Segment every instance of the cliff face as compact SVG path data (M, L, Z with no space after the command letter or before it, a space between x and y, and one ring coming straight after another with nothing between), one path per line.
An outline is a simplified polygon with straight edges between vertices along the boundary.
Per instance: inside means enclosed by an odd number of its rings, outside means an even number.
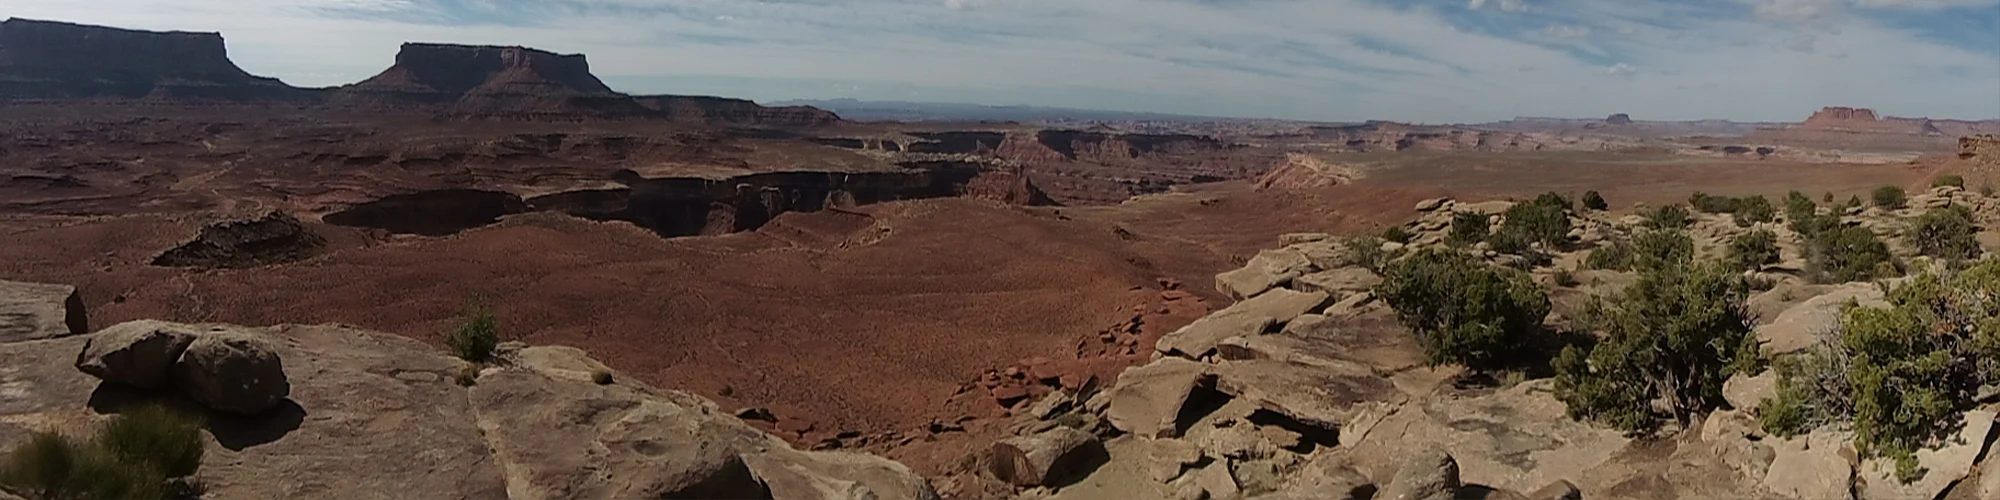
M565 55L523 47L481 46L421 43L404 43L391 67L372 78L334 90L332 100L338 104L361 106L414 107L439 106L452 114L493 116L588 115L634 115L648 112L643 106L612 90L591 74L584 55Z
M1940 135L1944 133L1933 121L1925 118L1880 117L1872 110L1867 108L1825 107L1809 117L1797 127L1807 129L1856 132L1931 135Z
M14 18L0 23L0 99L103 98L185 98L241 101L256 100L311 100L313 92L291 87L275 79L253 76L238 67L227 58L223 37L218 33L156 32Z
M748 100L707 96L652 95L635 97L640 105L657 112L664 113L667 119L678 122L700 124L746 125L785 127L808 127L837 123L842 119L832 112L809 106L793 106L767 107Z

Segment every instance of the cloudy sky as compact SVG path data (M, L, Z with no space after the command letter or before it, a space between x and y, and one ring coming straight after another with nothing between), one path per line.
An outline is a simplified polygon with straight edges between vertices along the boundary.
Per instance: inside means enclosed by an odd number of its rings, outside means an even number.
M0 15L161 30L221 31L241 67L298 85L335 85L365 78L386 67L403 41L521 45L588 55L594 71L615 88L632 93L713 94L757 99L834 98L1021 104L1216 115L1331 120L1387 119L1428 122L1474 122L1521 116L1591 117L1626 111L1638 119L1798 120L1825 104L1870 107L1894 116L2000 118L2000 0L170 0L4 0Z

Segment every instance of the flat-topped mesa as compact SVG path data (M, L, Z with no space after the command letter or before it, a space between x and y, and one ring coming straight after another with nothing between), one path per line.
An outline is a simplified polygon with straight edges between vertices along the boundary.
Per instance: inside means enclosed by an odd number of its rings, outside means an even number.
M242 101L253 100L311 100L313 92L288 86L277 79L253 76L229 60L221 34L210 32L154 32L60 22L12 18L0 23L0 99L115 98L182 98Z
M1816 112L1799 125L1800 128L1823 130L1832 130L1879 133L1895 133L1929 135L1943 134L1941 130L1927 118L1910 118L1879 116L1872 109L1830 106Z
M561 54L519 46L485 46L427 43L404 43L392 66L374 77L336 89L331 101L342 105L408 107L443 106L450 114L499 116L580 115L642 115L650 112L629 97L613 91L591 73L584 55Z

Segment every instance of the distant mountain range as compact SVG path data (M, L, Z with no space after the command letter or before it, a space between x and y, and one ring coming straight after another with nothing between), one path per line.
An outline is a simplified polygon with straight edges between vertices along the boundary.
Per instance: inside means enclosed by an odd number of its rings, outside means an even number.
M958 103L891 101L865 101L848 98L823 100L791 100L766 103L772 106L810 106L831 111L846 119L861 121L1008 121L1031 122L1067 121L1214 121L1243 119L1204 116L1032 106L1000 106Z

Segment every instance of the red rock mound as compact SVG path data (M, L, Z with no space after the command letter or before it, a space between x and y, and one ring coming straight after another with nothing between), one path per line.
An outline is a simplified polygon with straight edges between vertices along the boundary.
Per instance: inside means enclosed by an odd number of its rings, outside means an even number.
M59 22L13 18L0 23L0 99L123 98L186 99L239 101L270 100L296 101L314 99L313 92L292 87L275 79L255 76L243 71L227 58L223 39L219 33L142 31Z
M342 104L400 107L442 105L450 114L490 116L595 115L640 115L650 111L626 96L613 91L591 74L583 54L559 54L523 47L480 46L419 43L404 43L393 66L370 79L336 89L332 101Z
M1352 168L1322 161L1309 155L1293 153L1278 163L1268 172L1257 179L1256 186L1257 190L1278 189L1308 189L1347 184L1351 183L1359 175Z

